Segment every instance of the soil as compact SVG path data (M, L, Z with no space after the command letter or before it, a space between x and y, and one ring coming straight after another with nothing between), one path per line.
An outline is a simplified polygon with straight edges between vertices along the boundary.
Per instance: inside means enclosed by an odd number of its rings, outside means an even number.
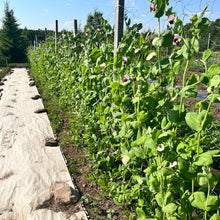
M120 206L115 205L113 199L101 193L101 189L97 183L89 179L85 176L85 172L89 174L94 171L89 165L89 161L85 149L82 147L74 147L70 144L66 144L62 147L62 151L67 159L67 165L73 165L74 169L69 169L75 185L79 191L81 199L90 219L99 220L104 220L109 219L116 220L127 220L128 218L123 213L125 210ZM111 218L107 218L109 210L114 210L114 212L111 216ZM62 132L67 132L63 130ZM59 140L59 134L58 137Z

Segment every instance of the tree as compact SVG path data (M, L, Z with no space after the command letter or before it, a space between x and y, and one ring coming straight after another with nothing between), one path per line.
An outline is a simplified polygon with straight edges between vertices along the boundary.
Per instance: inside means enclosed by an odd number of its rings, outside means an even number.
M26 54L27 42L26 38L22 35L22 30L20 29L16 19L14 15L14 11L9 9L9 5L8 2L5 2L4 18L2 19L3 27L0 34L0 53L1 61L6 60L6 64L8 61L9 63L24 62L26 61Z
M87 23L84 27L84 29L85 31L89 29L92 33L99 28L101 28L101 24L103 19L104 21L103 15L104 14L98 11L96 9L93 14L91 12L88 16L87 19Z

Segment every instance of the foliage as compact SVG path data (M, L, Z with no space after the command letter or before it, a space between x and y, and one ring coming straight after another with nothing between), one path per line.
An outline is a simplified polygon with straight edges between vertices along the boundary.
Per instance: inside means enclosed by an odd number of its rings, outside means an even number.
M0 80L5 77L5 75L9 73L11 69L9 68L11 67L7 67L3 68L0 72Z
M17 21L15 17L14 16L14 11L9 9L9 6L7 1L5 4L5 9L4 13L5 13L3 20L3 27L0 34L0 59L2 63L3 61L7 63L14 62L24 62L26 61L26 57L25 50L27 46L25 37L23 36L21 31L18 27Z
M90 174L86 174L90 179L98 182L104 193L111 195L116 203L134 211L135 217L131 213L130 218L141 220L153 218L158 219L191 219L193 213L196 219L219 219L219 176L212 172L213 166L216 162L220 151L219 146L215 145L215 136L209 134L214 128L210 110L213 103L219 102L220 66L216 64L207 67L207 62L212 54L210 50L205 51L200 62L204 65L204 73L200 76L195 73L186 78L186 74L192 61L199 51L199 39L204 31L208 28L209 20L203 17L206 7L198 18L195 14L192 19L191 37L184 38L183 25L181 21L168 5L168 1L156 0L151 0L153 15L158 21L158 26L160 31L160 17L165 16L175 15L174 23L170 25L169 30L161 34L159 30L157 35L150 45L148 38L153 36L144 36L139 33L141 26L137 25L127 28L122 39L115 57L113 59L113 42L108 38L112 28L105 22L101 30L88 35L83 42L78 35L74 38L68 33L60 37L57 46L57 53L55 53L54 39L42 44L35 50L29 49L31 71L34 76L57 101L57 106L71 118L71 129L72 139L76 146L81 145L86 146L91 163L96 171ZM206 99L195 104L198 111L185 110L184 101L187 97L196 98L198 83L203 83L206 87L209 94ZM181 90L175 84L175 75L179 73L184 64L183 83ZM172 53L166 57L160 56L163 48L172 48Z

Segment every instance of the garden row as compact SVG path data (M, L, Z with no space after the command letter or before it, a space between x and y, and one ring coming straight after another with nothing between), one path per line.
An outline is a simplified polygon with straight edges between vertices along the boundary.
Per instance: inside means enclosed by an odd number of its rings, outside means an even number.
M74 38L67 33L60 36L57 46L57 53L55 50L54 39L50 39L45 43L40 44L36 50L30 49L29 56L32 74L48 93L51 99L57 99L57 106L70 120L70 132L75 146L82 145L86 148L94 173L86 173L87 177L98 182L104 192L113 197L115 203L133 211L129 218L142 220L150 218L163 219L219 219L219 176L215 172L219 162L219 140L213 135L216 131L210 111L213 103L220 101L220 66L214 64L208 67L206 63L211 55L210 49L204 52L201 61L204 66L204 72L201 76L194 74L186 78L190 63L199 51L198 39L209 25L209 20L203 17L206 7L200 17L194 16L191 20L191 37L185 38L183 31L183 25L171 8L166 9L167 1L157 1L161 4L151 6L160 30L160 17L164 15L168 17L169 27L167 31L163 33L158 32L158 36L151 41L152 34L145 37L139 33L141 24L128 27L118 48L117 54L113 58L113 43L110 36L112 31L111 27L106 21L102 22L102 27L92 34L87 30L83 41L78 35ZM196 104L197 111L186 110L184 106L184 99L197 97L197 86L201 82L207 87L208 97ZM175 75L180 74L183 68L183 84L181 90L175 86ZM172 52L165 57L164 48L172 48Z

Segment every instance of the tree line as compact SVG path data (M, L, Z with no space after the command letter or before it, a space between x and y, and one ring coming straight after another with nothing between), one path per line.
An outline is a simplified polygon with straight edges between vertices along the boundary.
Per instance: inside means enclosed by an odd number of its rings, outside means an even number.
M27 58L26 53L28 47L34 44L34 40L39 42L45 40L45 30L37 29L39 30L32 30L25 28L23 29L19 28L18 22L14 15L14 11L11 9L9 9L9 5L7 1L5 4L4 17L2 20L3 25L0 31L0 65L4 65L10 63L22 63L27 62ZM208 47L214 51L220 51L220 19L216 19L218 20L211 22L211 24L204 34L204 37L200 41L200 50L203 51ZM102 28L102 22L105 21L101 12L95 10L94 13L90 13L87 17L87 22L84 28L84 32L94 32L98 28ZM54 36L54 30L47 30L47 36ZM186 31L190 29L190 24L185 24L184 28ZM79 35L84 36L82 30L79 30ZM147 36L147 32L142 34Z

